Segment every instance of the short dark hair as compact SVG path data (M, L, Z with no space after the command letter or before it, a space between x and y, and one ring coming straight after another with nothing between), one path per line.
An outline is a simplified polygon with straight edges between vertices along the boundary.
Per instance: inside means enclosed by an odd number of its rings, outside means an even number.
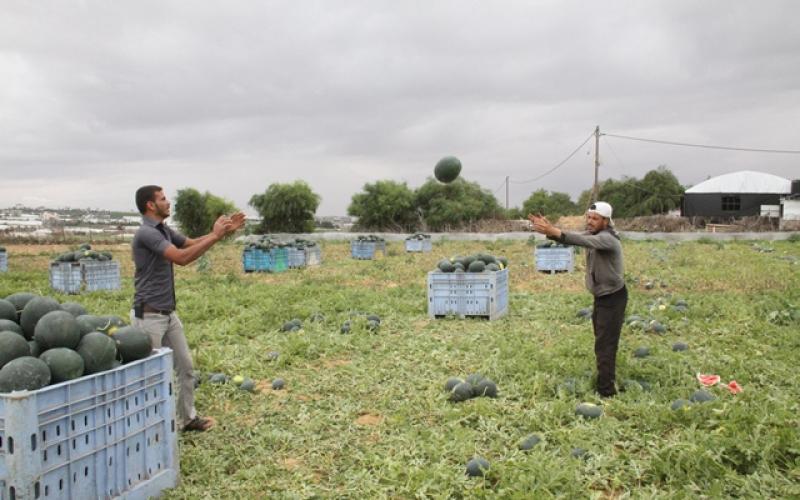
M159 186L155 185L147 185L139 188L136 193L135 197L136 205L141 214L144 214L146 211L146 206L147 202L151 201L155 201L155 193L163 190L163 188Z

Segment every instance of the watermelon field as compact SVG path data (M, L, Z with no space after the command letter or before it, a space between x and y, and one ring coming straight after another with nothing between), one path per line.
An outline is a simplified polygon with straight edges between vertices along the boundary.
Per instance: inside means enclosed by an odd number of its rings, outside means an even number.
M625 390L612 399L601 399L591 390L594 362L591 322L578 313L592 304L583 284L583 253L573 274L540 274L533 267L533 245L524 241L471 242L437 241L429 254L406 254L401 242L387 242L387 256L370 262L351 259L348 242L322 242L323 265L273 274L242 272L242 246L231 242L218 245L200 263L176 270L178 307L202 382L196 393L199 413L216 417L218 424L211 432L180 435L181 484L165 498L620 498L800 497L800 389L797 369L800 352L800 240L784 241L624 242L627 284L631 293L626 315L637 315L623 329L618 360L618 384ZM482 252L509 258L510 314L496 321L449 318L432 320L427 316L426 275L442 258ZM8 245L9 272L0 274L0 296L26 291L81 303L90 313L128 316L134 289L129 245L92 245L97 250L110 252L122 265L122 290L69 296L54 293L48 285L48 262L70 247L55 245ZM444 388L446 380L478 373L496 382L498 397L478 397L454 404ZM718 375L721 382L704 389L713 399L672 409L673 401L690 398L701 388L697 374ZM231 383L212 384L206 378L213 373L254 378L257 392L244 392ZM490 465L483 477L469 477L464 470L472 457L483 457ZM597 419L575 415L580 403L599 404L603 414ZM294 318L303 322L300 331L285 332L280 327ZM376 332L367 328L370 313L381 317ZM272 380L283 378L284 389L272 390ZM654 333L653 320L666 327L665 333ZM345 335L339 329L349 319L353 329ZM727 385L734 380L742 390L736 394ZM687 350L672 350L677 341L685 343Z

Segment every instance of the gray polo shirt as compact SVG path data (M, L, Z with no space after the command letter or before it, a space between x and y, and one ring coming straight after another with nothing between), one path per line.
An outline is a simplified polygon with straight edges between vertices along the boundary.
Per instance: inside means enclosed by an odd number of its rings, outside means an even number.
M173 264L163 256L166 249L172 244L179 248L185 244L186 240L184 236L163 224L144 216L141 225L135 234L132 244L132 254L135 266L135 289L134 304L146 304L156 309L174 311L176 306L175 296Z

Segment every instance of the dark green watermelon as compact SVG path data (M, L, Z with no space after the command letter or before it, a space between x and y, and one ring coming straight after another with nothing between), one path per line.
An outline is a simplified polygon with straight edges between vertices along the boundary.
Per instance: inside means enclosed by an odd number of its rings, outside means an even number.
M15 305L9 301L4 299L0 299L0 319L10 320L16 322L17 320L17 311Z
M108 326L109 322L101 317L87 314L75 317L80 329L81 337L89 333L102 330Z
M15 332L7 331L0 331L0 368L12 360L25 356L30 356L31 354L29 346L24 337Z
M88 314L85 308L80 304L73 302L62 303L61 306L62 310L67 311L75 317Z
M61 347L72 349L76 348L81 337L80 332L80 328L75 318L68 311L57 310L45 314L37 323L35 328L34 339L43 351L54 348Z
M14 391L28 390L30 391L37 390L49 384L51 379L51 375L50 370L46 363L36 358L29 356L15 359L6 364L0 371L0 393L6 393Z
M149 335L139 328L134 326L125 326L114 332L112 337L116 344L118 354L123 363L127 363L148 357L152 350L152 343Z
M35 327L39 320L48 313L61 310L60 304L55 299L48 297L37 297L32 299L25 305L20 318L20 323L27 339L32 339L35 331Z
M84 361L80 354L71 349L59 347L47 351L41 354L40 359L47 364L51 372L51 383L58 383L78 378L82 376L84 372Z
M0 331L12 331L19 334L24 337L23 331L20 325L14 321L9 320L5 319L0 319Z
M444 183L449 183L454 181L459 176L462 166L460 160L453 156L446 156L437 163L434 170L434 174L437 180Z
M76 351L80 354L84 361L85 369L84 373L87 375L111 369L117 356L116 342L109 336L100 332L91 332L81 338Z
M16 321L19 322L21 313L27 303L34 298L38 297L38 295L32 293L26 292L20 292L9 295L4 299L12 303L15 307L17 311L17 316Z
M486 266L484 262L480 260L476 260L472 262L471 262L468 267L468 272L473 273L478 273L483 272L486 270Z

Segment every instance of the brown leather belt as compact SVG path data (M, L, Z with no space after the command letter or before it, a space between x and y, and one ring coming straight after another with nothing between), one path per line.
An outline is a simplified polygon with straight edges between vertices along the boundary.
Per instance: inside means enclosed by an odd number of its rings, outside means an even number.
M173 311L169 310L162 310L154 308L144 303L143 308L143 312L150 313L154 313L163 315L167 316L171 314Z

